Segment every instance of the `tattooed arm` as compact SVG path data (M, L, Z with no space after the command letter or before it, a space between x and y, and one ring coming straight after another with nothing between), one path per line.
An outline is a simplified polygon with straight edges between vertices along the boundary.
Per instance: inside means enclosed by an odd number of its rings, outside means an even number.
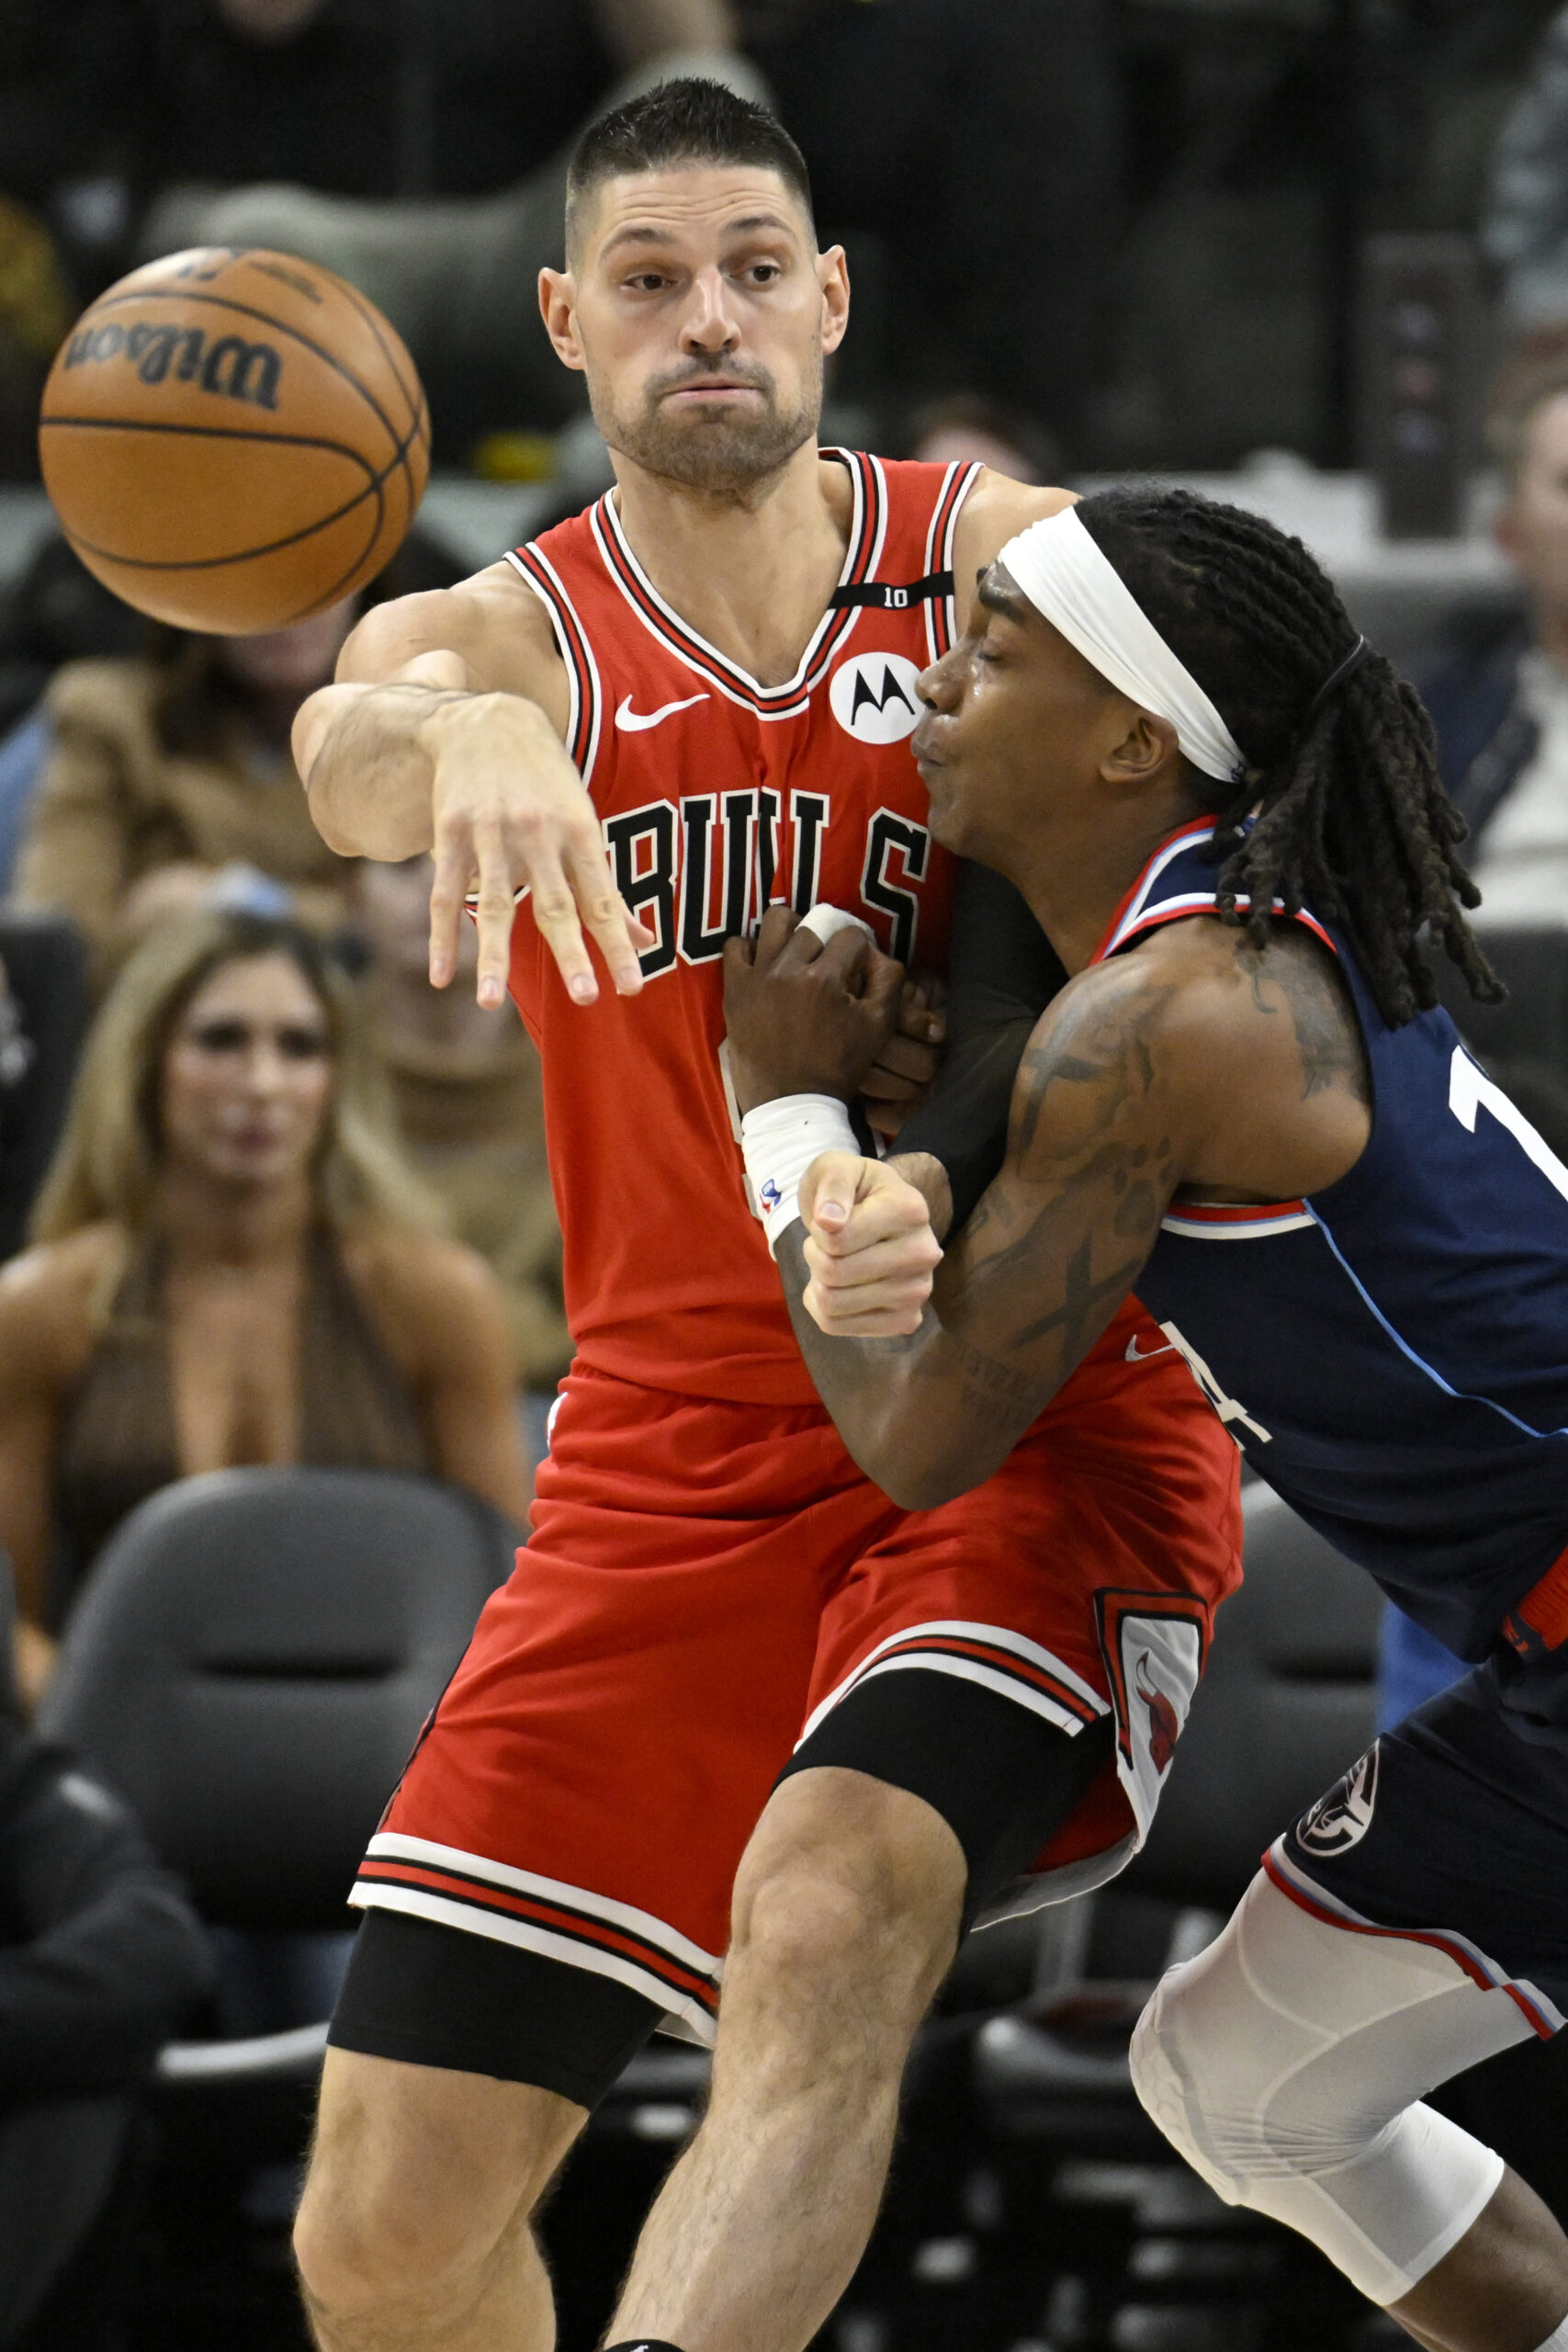
M929 1508L989 1476L1079 1362L1126 1295L1148 1253L1187 1156L1186 1113L1158 1050L1172 991L1128 962L1089 973L1062 993L1035 1030L1016 1080L1006 1162L938 1273L931 1305L909 1338L829 1339L808 1313L805 1295L820 1250L799 1224L782 1237L778 1253L796 1334L818 1389L856 1460L898 1503ZM899 1179L880 1170L869 1180L889 1193Z
M918 1330L909 1326L934 1251L919 1197L890 1171L836 1154L818 1161L801 1190L804 1223L782 1236L778 1255L796 1334L818 1389L857 1462L894 1499L909 1508L931 1508L987 1477L1075 1369L1135 1283L1173 1194L1269 1201L1320 1190L1353 1166L1370 1132L1359 1032L1340 983L1318 948L1298 933L1257 952L1240 934L1206 922L1177 924L1121 960L1083 972L1051 1005L1033 1035L1016 1083L1006 1163L938 1273Z

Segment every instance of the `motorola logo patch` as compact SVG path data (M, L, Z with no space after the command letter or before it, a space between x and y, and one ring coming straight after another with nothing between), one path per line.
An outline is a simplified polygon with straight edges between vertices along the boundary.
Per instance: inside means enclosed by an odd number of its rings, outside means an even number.
M880 652L858 655L841 663L832 675L829 701L837 722L858 741L877 745L889 745L905 740L913 730L922 710L914 685L921 672L916 663L900 654Z

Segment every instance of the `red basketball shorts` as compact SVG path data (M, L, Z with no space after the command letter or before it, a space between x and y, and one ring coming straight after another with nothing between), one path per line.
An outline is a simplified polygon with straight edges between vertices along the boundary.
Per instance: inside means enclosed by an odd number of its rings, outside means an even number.
M810 1726L869 1678L919 1668L969 1680L1073 1733L1113 1713L1117 1755L1037 1864L1033 1889L993 1907L993 1917L1109 1877L1145 1831L1206 1651L1213 1609L1239 1577L1238 1456L1185 1366L1142 1311L1129 1306L998 1475L974 1492L931 1512L902 1513L858 1472L820 1409L747 1407L649 1390L587 1370L569 1377L538 1487L530 1544L490 1604L372 1841L352 1900L462 1928L619 1980L702 2039L711 2038L736 1866L774 1781Z

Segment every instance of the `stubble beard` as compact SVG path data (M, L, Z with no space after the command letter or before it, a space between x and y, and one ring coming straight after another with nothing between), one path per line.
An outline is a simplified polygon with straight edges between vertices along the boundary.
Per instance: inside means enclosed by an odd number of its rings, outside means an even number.
M718 495L742 495L778 474L800 447L815 436L820 413L821 372L793 408L780 408L775 381L768 370L749 365L725 370L761 395L761 403L707 416L672 412L663 395L708 369L694 367L657 378L645 388L641 407L634 415L622 415L590 387L593 418L607 446L655 477L694 491Z

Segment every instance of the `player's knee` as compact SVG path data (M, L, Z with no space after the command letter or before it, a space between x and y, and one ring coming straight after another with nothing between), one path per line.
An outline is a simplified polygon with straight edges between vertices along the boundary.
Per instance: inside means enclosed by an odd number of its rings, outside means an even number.
M784 1784L790 1796L788 1820L766 1825L738 1879L732 1950L745 1951L751 1968L797 1984L865 1980L873 1971L892 1998L923 2000L952 1956L963 1905L964 1876L962 1853L946 1825L918 1799L860 1776L823 1772ZM834 1801L843 1793L809 1783L861 1780L846 1804Z
M426 2301L474 2256L470 2233L438 2212L419 2211L415 2199L399 2196L394 2185L384 2181L368 2189L355 2178L351 2165L317 2161L312 2165L294 2226L294 2256L307 2302L316 2312L339 2317L360 2317L405 2309L411 2301Z
M341 2317L365 2317L427 2306L459 2290L463 2281L483 2268L500 2236L496 2218L477 2205L427 2194L411 2177L356 2162L352 2146L342 2143L333 2155L313 2160L295 2224L294 2254L307 2301L316 2312Z
M1133 2037L1129 2053L1134 2086L1142 2103L1168 2138L1227 2202L1251 2201L1247 2192L1259 2182L1326 2169L1354 2157L1388 2118L1371 2119L1348 2098L1348 2070L1322 2064L1317 2036L1298 2043L1294 2020L1241 1959L1247 1909L1247 1901L1218 1939L1193 1960L1168 1973L1146 2006ZM1332 2052L1333 2037L1324 2036L1320 2050Z
M373 2072L384 2063L330 2052L318 2135L295 2225L294 2250L303 2289L312 2310L344 2319L437 2314L471 2296L547 2185L581 2120L581 2112L552 2095L516 2084L486 2083L476 2100L463 2101L475 2078L431 2069L388 2068L389 2081Z

